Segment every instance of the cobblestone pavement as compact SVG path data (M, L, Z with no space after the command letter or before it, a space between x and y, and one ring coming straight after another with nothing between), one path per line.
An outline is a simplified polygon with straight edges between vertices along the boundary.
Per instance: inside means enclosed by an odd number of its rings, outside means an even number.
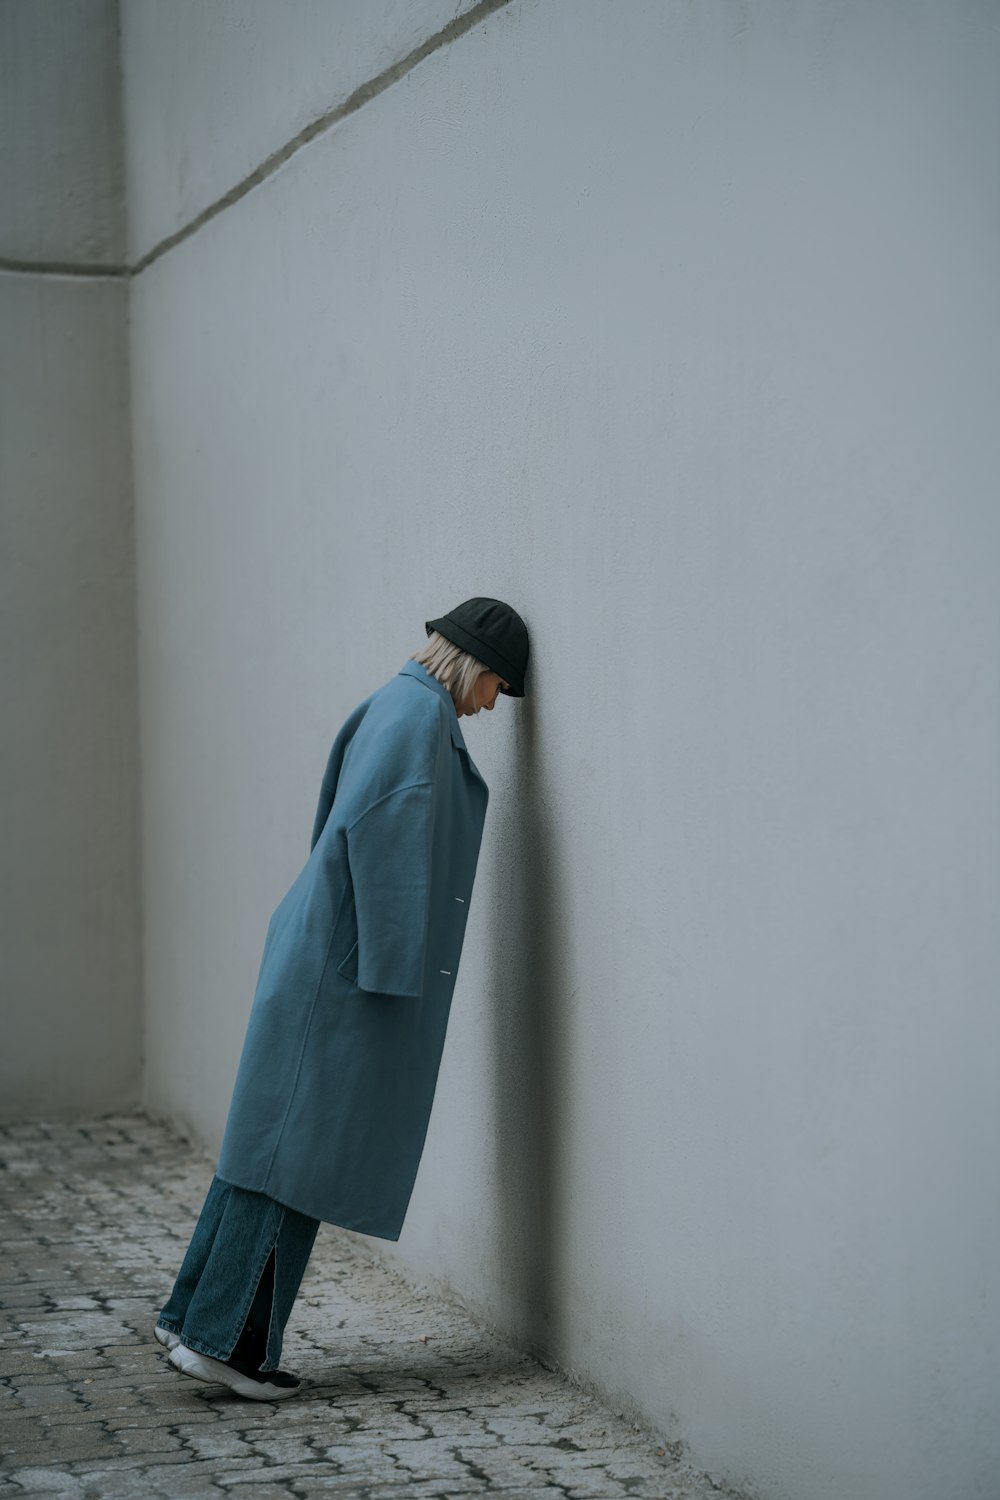
M304 1377L303 1391L287 1404L246 1402L223 1388L198 1384L172 1370L152 1334L152 1323L173 1282L211 1176L212 1163L187 1142L139 1114L82 1123L33 1123L0 1128L0 1393L0 1500L27 1495L106 1500L118 1497L231 1497L248 1500L326 1495L371 1500L423 1500L498 1492L507 1500L606 1500L622 1496L706 1500L720 1491L687 1471L680 1458L562 1378L485 1331L460 1310L413 1289L360 1246L323 1224L286 1335L283 1365Z

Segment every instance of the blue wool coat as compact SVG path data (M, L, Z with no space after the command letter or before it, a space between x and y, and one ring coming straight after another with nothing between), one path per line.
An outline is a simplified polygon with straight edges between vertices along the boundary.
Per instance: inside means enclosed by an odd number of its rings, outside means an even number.
M309 1216L390 1240L399 1238L424 1145L469 911L489 792L468 752L450 692L413 660L352 712L335 739L322 783L308 861L271 917L216 1174L225 1181L263 1193Z

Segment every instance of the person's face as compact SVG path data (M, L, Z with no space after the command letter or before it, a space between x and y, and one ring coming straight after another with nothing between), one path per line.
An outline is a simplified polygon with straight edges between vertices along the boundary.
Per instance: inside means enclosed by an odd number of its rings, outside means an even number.
M471 701L456 710L459 716L476 713L481 709L492 711L501 687L508 687L509 683L495 672L488 670L479 676L474 686Z

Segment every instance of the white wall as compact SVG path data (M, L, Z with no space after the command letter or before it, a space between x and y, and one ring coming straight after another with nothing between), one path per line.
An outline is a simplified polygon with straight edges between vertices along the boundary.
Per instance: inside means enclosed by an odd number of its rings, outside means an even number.
M133 283L132 346L139 561L148 1101L219 1143L269 914L304 861L324 757L343 716L421 643L424 619L477 592L509 598L533 630L532 693L468 728L493 795L438 1097L411 1211L399 1245L371 1244L411 1276L448 1285L488 1319L688 1446L698 1465L769 1500L968 1500L995 1492L1000 1460L995 1414L998 1094L998 535L997 30L991 5L883 0L863 6L518 0L440 49L143 272ZM161 7L153 47L149 5L125 3L124 46L131 114L162 93L161 57L198 59L173 79L192 122L212 116L208 85L269 30L269 6L245 0L218 26L197 7ZM194 135L184 159L152 161L157 226L136 209L136 249L248 172L242 129L232 144ZM259 150L302 128L280 52L272 75L260 48ZM141 134L129 154L133 206L144 192ZM331 103L362 78L331 73Z
M129 446L126 285L119 276L98 274L121 262L124 240L116 6L97 0L5 0L0 9L0 643L3 732L0 736L0 986L3 998L3 1044L0 1048L0 1114L6 1117L116 1108L138 1097L140 1065L137 716L134 575Z

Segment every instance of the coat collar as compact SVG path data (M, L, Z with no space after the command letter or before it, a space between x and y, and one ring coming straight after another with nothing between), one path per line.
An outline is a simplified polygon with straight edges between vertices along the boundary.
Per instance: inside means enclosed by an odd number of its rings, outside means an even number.
M420 663L410 659L401 669L399 675L409 675L439 695L445 703L449 711L448 720L453 744L466 756L471 771L485 787L486 783L475 765L462 734L454 701L448 689Z

